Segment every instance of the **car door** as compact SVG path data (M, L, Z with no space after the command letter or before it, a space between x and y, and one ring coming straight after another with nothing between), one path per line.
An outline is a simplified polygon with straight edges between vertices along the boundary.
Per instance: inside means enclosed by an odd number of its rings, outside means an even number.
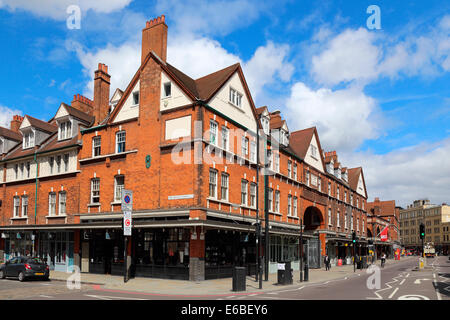
M14 273L15 268L17 263L18 258L16 257L12 259L5 265L5 272L6 276L15 276Z

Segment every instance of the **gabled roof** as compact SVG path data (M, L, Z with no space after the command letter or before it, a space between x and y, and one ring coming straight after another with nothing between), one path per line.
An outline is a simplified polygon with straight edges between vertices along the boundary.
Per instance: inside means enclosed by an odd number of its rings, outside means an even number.
M256 113L259 117L265 110L268 114L269 113L268 108L267 106L263 106L263 107L256 108Z
M35 118L28 115L26 115L25 118L28 119L29 122L32 127L39 129L42 131L49 133L53 133L57 131L58 131L58 127L54 125ZM22 124L24 123L23 121Z
M348 179L351 190L352 189L357 192L357 188L359 180L360 175L361 175L364 187L365 195L367 199L367 189L365 183L365 181L363 172L362 167L358 167L356 168L352 168L348 169Z
M22 136L21 134L6 128L2 127L0 127L0 136L2 136L11 140L18 141L22 141Z
M81 111L75 108L64 103L60 104L64 107L68 113L70 115L89 124L90 125L94 123L95 117Z
M129 96L130 92L140 77L141 72L150 59L153 59L169 77L173 79L175 82L193 101L200 100L206 103L215 95L231 77L236 72L238 72L255 118L257 118L256 111L252 97L239 63L234 64L230 66L195 80L168 63L161 60L155 53L150 51L128 85L124 93L114 109L101 124L105 124L113 120L121 108L126 98ZM259 121L257 121L257 126L261 128Z
M310 128L297 131L295 131L290 133L289 144L292 149L303 159L304 159L306 155L312 139L314 133L315 127Z

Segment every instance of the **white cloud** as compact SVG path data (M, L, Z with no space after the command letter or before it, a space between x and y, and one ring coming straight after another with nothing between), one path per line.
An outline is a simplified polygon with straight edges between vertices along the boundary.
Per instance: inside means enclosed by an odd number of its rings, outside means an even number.
M450 194L449 190L450 180L450 139L448 138L436 143L424 143L407 148L396 150L386 154L379 155L369 151L342 155L339 155L339 159L350 166L359 166L363 164L366 184L371 201L375 196L387 200L396 200L397 205L405 206L409 204L415 199L429 198L432 203L439 204L443 202L450 203Z
M254 21L266 7L265 3L247 0L217 1L187 0L183 1L173 0L158 0L156 6L156 12L168 13L167 17L171 19L175 23L174 28L175 33L208 34L219 34L224 35L238 28L248 25Z
M310 72L317 83L329 86L333 86L354 81L364 84L377 80L381 77L387 77L394 79L404 76L438 76L443 72L450 70L450 16L446 15L433 27L427 32L416 32L410 33L403 39L398 38L394 35L388 36L382 33L378 33L362 28L356 29L347 29L338 34L332 34L329 28L320 28L312 38L310 45L316 51L312 54Z
M111 96L117 87L124 91L140 65L140 56L141 52L140 47L133 43L126 43L121 46L117 47L110 45L105 48L92 52L86 51L79 47L76 49L78 58L83 67L83 72L88 79L83 95L89 97L93 97L93 81L94 73L98 68L98 63L105 63L108 67L108 72L111 76L111 87L110 91Z
M1 127L10 128L10 123L14 115L22 115L22 111L17 110L4 106L0 104L0 125Z
M324 51L312 58L312 65L311 72L315 80L319 83L327 85L335 85L341 82L348 82L356 79L361 80L370 80L377 77L377 66L380 59L381 53L378 47L373 44L375 40L375 33L369 31L363 28L356 30L346 30L330 40ZM319 35L315 38L323 39L324 35ZM322 28L319 32L323 33Z
M47 17L59 20L65 20L69 15L66 11L70 5L77 5L80 7L82 16L86 11L91 10L101 13L110 13L125 7L133 0L94 0L96 1L88 0L2 0L0 3L0 8L3 7L11 11L22 10L28 11L37 16L43 17Z
M357 148L367 139L374 139L379 135L382 121L379 120L380 117L376 101L372 98L364 94L360 87L356 86L351 86L347 88L335 91L325 88L321 88L317 90L313 90L300 81L293 85L290 96L286 102L286 117L291 124L289 128L301 129L316 126L320 136L322 147L326 150L351 151Z
M288 81L292 75L293 67L290 63L286 61L289 49L288 45L280 45L269 42L264 46L257 47L253 56L248 61L244 61L238 56L225 50L218 41L205 37L195 37L191 35L169 37L167 61L194 79L201 77L239 62L242 66L247 81L254 99L261 91L264 86L271 83L277 79ZM73 42L67 46L76 51L83 68L83 72L89 80L83 93L91 98L93 91L93 75L100 62L108 65L108 71L111 76L111 93L118 87L124 90L140 65L141 57L141 44L136 42L128 42L120 46L109 45L102 49L92 52L84 48L80 44Z

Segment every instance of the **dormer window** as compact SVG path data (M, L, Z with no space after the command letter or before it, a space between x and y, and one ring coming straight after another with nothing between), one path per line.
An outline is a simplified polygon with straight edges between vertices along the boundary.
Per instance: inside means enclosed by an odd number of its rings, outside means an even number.
M23 137L23 147L24 149L34 147L35 142L34 133L31 129L30 131L26 132Z
M264 116L262 118L261 116L261 121L264 133L268 135L269 135L270 128L269 123L269 118Z
M230 88L230 92L229 99L232 104L238 107L241 107L242 96L239 92L232 88Z
M280 132L280 143L287 146L289 143L288 137L288 133L286 131L282 130Z
M59 140L63 140L68 139L72 137L72 125L71 121L66 121L59 124Z

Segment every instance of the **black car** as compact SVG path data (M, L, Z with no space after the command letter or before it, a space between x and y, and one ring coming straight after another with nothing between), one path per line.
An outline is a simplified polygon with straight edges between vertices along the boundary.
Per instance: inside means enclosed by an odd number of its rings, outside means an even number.
M4 279L7 277L17 277L19 281L23 281L27 278L34 278L39 277L45 280L49 280L49 267L41 258L35 257L14 257L0 266L0 279Z

